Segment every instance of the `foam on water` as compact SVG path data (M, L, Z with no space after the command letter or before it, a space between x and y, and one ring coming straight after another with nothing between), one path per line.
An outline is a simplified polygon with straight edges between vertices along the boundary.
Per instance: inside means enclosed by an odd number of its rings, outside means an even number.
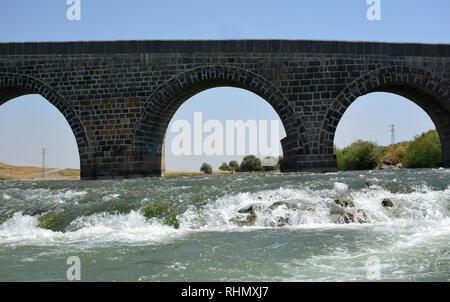
M122 187L68 188L52 189L7 187L0 195L0 247L4 249L33 246L42 247L67 247L79 249L116 245L162 246L198 235L213 233L230 234L239 232L252 235L269 230L285 230L285 234L324 233L334 246L332 250L325 249L307 256L293 256L289 261L273 264L286 274L275 278L284 281L316 280L320 281L343 280L359 280L365 275L367 258L375 254L382 259L383 272L392 279L401 279L428 276L431 266L442 260L450 248L450 189L447 179L449 170L436 170L419 173L431 173L437 179L435 187L424 181L418 181L416 175L407 171L392 177L387 173L359 173L350 178L341 173L330 173L325 180L312 174L303 176L306 180L300 182L297 175L277 176L263 176L280 181L272 185L260 176L246 177L239 175L232 179L234 185L242 186L242 190L234 189L231 185L220 183L221 178L201 178L178 178L182 185L172 187L168 178L169 185L140 192L142 184L135 185L130 181ZM175 214L180 224L178 229L164 224L164 216L149 219L143 215L142 207L164 198L170 198L175 207ZM39 216L55 210L67 213L68 222L61 231L54 231L38 227ZM365 218L365 223L345 223L332 213L333 209L345 210L358 218ZM189 273L191 267L179 259L173 261L167 266L170 271ZM131 203L131 209L124 212L111 211L110 205L127 204L122 198L133 195ZM355 207L339 207L334 199L351 200ZM391 208L384 208L381 201L388 197L395 205ZM250 215L255 215L255 222L241 225L235 221L246 221ZM23 256L24 262L32 262L36 255ZM277 242L281 250L287 242Z
M8 244L9 246L26 245L51 245L69 243L78 243L95 244L105 242L121 242L136 243L143 242L154 244L164 241L165 242L177 237L181 236L183 232L178 231L171 227L164 225L159 219L146 219L139 211L133 211L127 214L116 214L100 213L85 217L79 217L70 224L65 232L57 232L38 227L38 218L20 213L15 213L12 218L0 225L0 244Z
M282 227L292 228L329 227L349 227L337 222L335 215L330 215L330 210L337 207L333 200L337 198L345 198L353 201L355 207L345 209L357 217L363 210L368 225L385 225L391 227L410 227L414 229L428 228L426 234L435 227L427 228L429 225L444 224L443 231L448 233L450 187L443 191L433 191L423 186L410 193L393 193L376 186L351 191L345 183L335 182L332 189L314 190L307 188L298 189L281 187L275 190L266 190L250 193L248 192L223 196L202 206L191 205L182 213L177 216L181 227L177 230L163 224L162 218L147 219L138 209L126 214L114 214L103 212L77 218L70 223L64 232L56 232L39 228L37 220L38 216L28 216L18 212L0 225L0 243L23 242L36 243L41 240L42 244L58 241L81 241L85 240L112 241L137 241L162 242L176 233L178 237L193 231L230 231ZM239 226L232 220L237 217L243 219L249 215L238 211L251 207L256 217L255 223L250 226ZM384 208L380 202L385 198L390 198L394 203L394 208ZM68 191L64 193L66 199L75 196L82 196L86 194ZM117 198L119 194L110 194L103 198L108 200ZM351 223L359 227L365 227L366 224ZM52 198L53 202L62 202L57 198Z

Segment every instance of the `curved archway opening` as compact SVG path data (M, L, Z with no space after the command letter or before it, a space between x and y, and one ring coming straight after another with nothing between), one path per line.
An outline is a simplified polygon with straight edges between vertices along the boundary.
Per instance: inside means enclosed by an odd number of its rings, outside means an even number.
M279 170L278 159L284 155L280 141L287 135L282 122L276 111L266 100L252 92L241 88L225 87L217 87L204 90L191 97L180 106L172 117L166 130L164 142L164 153L162 163L162 171L172 172L177 171L199 171L203 163L210 165L214 171L222 170L226 173L226 166L230 167L230 162L235 161L241 165L245 156L254 155L262 161L263 169L268 170Z
M80 160L78 143L71 127L63 114L45 98L37 94L28 94L13 98L20 91L16 90L15 94L3 99L0 103L0 139L1 143L0 152L0 162L12 166L46 167L46 177L61 178L79 178ZM24 174L35 171L31 169L17 173ZM33 175L39 173L28 173Z
M322 122L322 129L320 135L320 152L328 155L335 153L333 146L334 139L337 126L347 108L359 97L375 92L383 92L392 93L407 98L422 108L431 119L436 127L436 141L440 141L441 146L439 149L442 156L442 166L450 168L450 103L448 93L448 82L434 78L430 72L413 68L396 66L379 69L366 74L347 85L335 98L329 108Z
M349 106L340 120L335 134L334 143L338 148L343 148L349 145L356 140L360 139L374 142L379 145L386 146L392 143L392 125L394 125L394 138L395 142L399 142L411 140L417 135L430 130L436 130L434 123L424 110L413 102L406 98L395 94L382 92L374 92L360 97Z
M137 123L133 143L133 155L136 160L131 166L131 173L136 176L150 176L161 175L163 165L161 164L164 152L163 148L164 138L171 119L180 106L191 97L208 89L224 87L242 88L259 96L272 106L273 110L277 113L282 122L286 132L286 137L281 141L283 148L283 158L281 171L297 170L297 158L309 153L310 148L301 116L295 115L295 111L293 106L272 82L254 73L238 68L223 66L205 66L184 72L157 87L147 99L140 118Z
M433 164L442 165L442 150L435 124L427 112L416 103L407 98L400 95L388 92L372 92L359 97L348 106L337 126L334 138L335 153L338 161L338 168L346 170L349 165L343 162L352 158L345 159L342 155L342 150L356 150L359 141L361 147L364 142L371 143L378 148L372 150L373 161L378 156L377 167L392 168L404 167L407 163L408 152L413 152L413 148L408 149L412 142L425 133L429 136L435 136L435 141L440 145L430 148L430 152L438 147L440 154L440 162L437 163L435 158ZM430 154L430 156L438 156Z

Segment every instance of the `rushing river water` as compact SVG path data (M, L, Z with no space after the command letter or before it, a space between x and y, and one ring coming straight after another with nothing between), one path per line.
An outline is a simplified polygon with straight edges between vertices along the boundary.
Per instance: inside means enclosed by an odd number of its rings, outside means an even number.
M81 281L353 281L380 280L423 281L449 281L450 274L450 169L441 169L347 172L321 174L266 174L211 176L185 176L123 180L14 182L0 183L0 281L64 281L69 267L67 257L76 256L81 260ZM154 217L144 216L144 209L155 204L166 204L165 212ZM57 221L48 228L40 227L39 218L49 213L56 213ZM176 216L179 223L178 229L166 224L167 218ZM338 199L351 201L353 206L343 207L334 202ZM394 203L393 207L383 207L382 202L386 197ZM343 219L342 212L349 213L353 220Z

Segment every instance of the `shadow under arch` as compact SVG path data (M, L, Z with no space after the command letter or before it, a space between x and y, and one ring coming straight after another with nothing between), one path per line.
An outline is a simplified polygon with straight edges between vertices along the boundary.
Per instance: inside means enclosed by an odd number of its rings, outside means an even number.
M235 67L210 65L196 68L184 72L177 75L158 87L145 102L143 111L140 119L137 123L134 137L133 146L134 155L138 158L139 166L135 167L141 170L141 175L159 175L162 171L164 152L164 136L171 119L179 107L187 100L196 94L211 88L222 87L228 87L241 88L252 92L264 99L271 105L278 115L286 131L286 137L281 140L284 158L284 170L290 170L290 162L295 163L295 156L309 153L309 144L301 118L294 113L294 109L287 99L272 82L252 72Z
M86 149L89 145L89 141L82 123L79 117L69 103L56 91L46 84L32 77L24 75L12 73L0 73L0 106L4 103L14 98L29 94L39 94L58 109L67 121L75 137L77 144L81 162L82 158L82 155L88 151ZM80 162L81 175L83 178L83 166Z
M450 167L450 102L448 90L449 86L447 81L443 81L435 79L430 72L415 68L400 66L387 67L370 72L357 79L348 85L338 94L329 108L323 121L320 134L320 151L326 154L333 154L333 143L336 130L338 123L349 106L359 97L374 92L386 92L396 94L404 97L410 100L416 104L426 112L435 125L441 141L443 160L443 166Z

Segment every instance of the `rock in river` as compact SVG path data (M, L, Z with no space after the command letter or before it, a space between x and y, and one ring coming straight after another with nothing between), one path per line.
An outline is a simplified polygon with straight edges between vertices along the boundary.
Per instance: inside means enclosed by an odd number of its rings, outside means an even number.
M334 200L334 203L340 206L345 207L354 207L354 203L352 201L348 200L345 200L338 199Z
M383 207L393 207L394 205L392 201L388 198L384 198L386 199L383 199L382 203Z
M240 216L233 217L230 221L239 226L251 226L255 223L257 218L256 214L253 213L248 215L240 217Z
M347 211L340 209L334 209L330 211L330 215L337 215L342 223L347 223L345 224L357 222L358 223L366 223L367 221L367 217L365 213L361 210L357 210L355 215Z
M238 210L238 213L243 214L254 214L256 210L258 210L262 208L262 205L260 204L250 204Z
M296 204L292 202L279 201L274 203L269 207L270 210L274 210L281 206L285 205L288 209L293 209L297 208L297 206Z

